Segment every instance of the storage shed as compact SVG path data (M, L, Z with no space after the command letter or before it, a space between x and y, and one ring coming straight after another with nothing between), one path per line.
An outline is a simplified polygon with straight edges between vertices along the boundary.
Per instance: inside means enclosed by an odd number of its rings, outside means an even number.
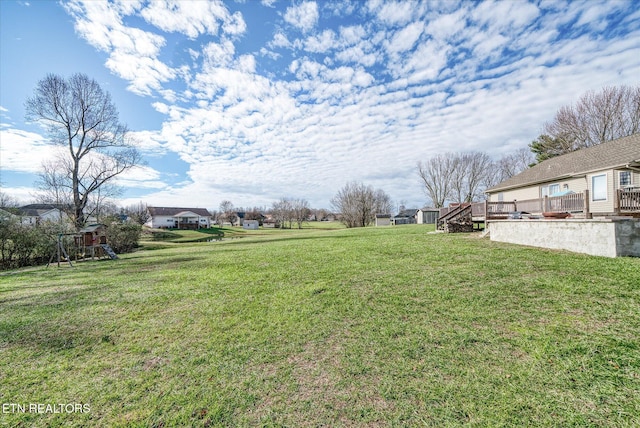
M259 228L259 221L257 220L243 220L242 225L243 225L243 229L248 230L258 230Z
M416 218L417 224L434 224L437 222L439 215L439 209L435 208L420 208L416 214Z
M391 215L387 214L376 214L375 221L375 225L378 226L390 226L391 222Z

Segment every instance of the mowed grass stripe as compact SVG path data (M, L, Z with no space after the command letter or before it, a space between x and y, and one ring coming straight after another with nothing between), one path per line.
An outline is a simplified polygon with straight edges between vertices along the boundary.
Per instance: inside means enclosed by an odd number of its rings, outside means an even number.
M473 235L427 234L425 226L336 230L275 231L223 242L172 244L161 250L156 242L147 249L109 262L78 263L77 267L40 269L0 276L0 401L7 403L90 403L91 411L85 414L0 414L0 423L12 426L452 426L632 426L640 424L640 351L637 338L640 331L640 260L601 258L494 243Z

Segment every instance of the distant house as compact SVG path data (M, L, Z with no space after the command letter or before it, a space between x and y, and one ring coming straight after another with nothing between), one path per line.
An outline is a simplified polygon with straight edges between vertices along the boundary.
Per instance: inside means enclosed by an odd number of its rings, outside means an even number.
M64 211L65 206L57 204L30 204L19 208L17 216L19 217L22 224L29 225L38 225L44 222L51 222L56 223L70 221L69 216Z
M435 208L422 208L416 211L416 224L436 224L439 216L439 209Z
M416 224L416 217L417 209L413 208L414 209L403 209L396 215L391 218L391 224L395 225L410 224Z
M640 134L636 134L572 152L546 160L486 190L490 202L501 202L524 201L565 196L575 194L583 197L588 206L581 209L598 216L640 213ZM534 210L526 209L529 213Z
M154 228L196 229L201 228L207 228L211 227L211 214L205 208L190 208L168 207L147 207L150 218L144 225Z

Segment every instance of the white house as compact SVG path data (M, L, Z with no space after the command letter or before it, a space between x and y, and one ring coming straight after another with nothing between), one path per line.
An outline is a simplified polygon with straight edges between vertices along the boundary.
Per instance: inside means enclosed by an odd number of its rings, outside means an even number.
M165 228L188 229L208 228L211 227L211 214L205 208L190 208L168 207L148 207L150 218L144 225L154 228Z
M68 221L69 217L62 209L61 205L47 204L31 204L18 208L21 223L25 225L37 225L46 222L59 223Z

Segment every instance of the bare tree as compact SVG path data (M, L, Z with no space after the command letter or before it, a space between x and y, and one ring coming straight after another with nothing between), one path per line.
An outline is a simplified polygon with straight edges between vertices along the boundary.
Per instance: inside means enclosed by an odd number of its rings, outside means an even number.
M552 121L545 124L543 128L543 134L530 144L530 148L536 155L537 162L582 148L588 147L640 132L640 87L622 86L618 87L605 87L599 92L588 91L578 101L575 106L564 106L560 108Z
M53 74L48 75L38 83L33 96L27 100L25 105L27 118L38 122L44 126L54 144L66 147L68 154L50 166L57 175L56 179L61 186L69 190L74 208L73 213L76 227L81 228L85 221L85 209L92 195L122 173L140 163L141 156L128 136L128 128L119 122L118 113L109 93L102 90L98 83L84 74L73 74L68 80Z
M5 209L14 209L19 207L19 204L18 200L14 197L4 192L0 191L0 208Z
M232 202L228 200L225 200L220 203L219 209L220 213L220 218L222 222L226 221L233 225L237 219L236 210Z
M348 227L364 227L372 224L375 220L376 213L389 213L391 209L391 202L389 196L382 190L376 190L369 186L356 182L350 182L345 185L331 201L333 209L341 214L341 221Z
M125 208L125 212L132 220L138 224L143 225L151 218L151 216L148 210L147 204L143 203L142 201L137 204L131 205Z
M465 152L467 153L449 154L451 173L451 198L456 202L460 203L473 201L481 198L483 194L483 187L487 177L492 172L492 161L486 153L478 152Z
M505 154L497 163L496 167L499 177L498 176L499 181L503 181L516 175L522 172L535 164L535 157L531 151L527 148L523 147L512 153Z
M418 162L418 173L422 180L427 194L436 208L443 207L448 199L461 204L483 199L485 189L492 184L499 178L496 172L497 166L485 152L466 152L464 153L447 153L438 155L423 163ZM513 161L520 160L520 154L513 154Z
M522 148L514 152L505 154L490 167L491 173L485 177L484 188L489 188L522 172L534 164L535 164L535 157L531 151L527 148Z
M431 199L432 203L435 208L443 207L446 201L450 196L452 189L452 175L456 165L455 155L450 153L436 155L425 162L418 162L417 167L419 175L423 182L427 196Z
M306 222L309 217L311 213L308 202L304 199L293 199L292 202L292 216L293 220L297 223L298 229L301 229L303 222Z
M390 196L385 192L381 189L379 189L374 192L374 222L375 220L375 214L391 214L393 210L393 202Z
M286 228L288 223L288 228L291 228L293 221L294 216L293 211L293 203L291 199L282 197L279 201L272 203L272 214L274 218L281 228Z

